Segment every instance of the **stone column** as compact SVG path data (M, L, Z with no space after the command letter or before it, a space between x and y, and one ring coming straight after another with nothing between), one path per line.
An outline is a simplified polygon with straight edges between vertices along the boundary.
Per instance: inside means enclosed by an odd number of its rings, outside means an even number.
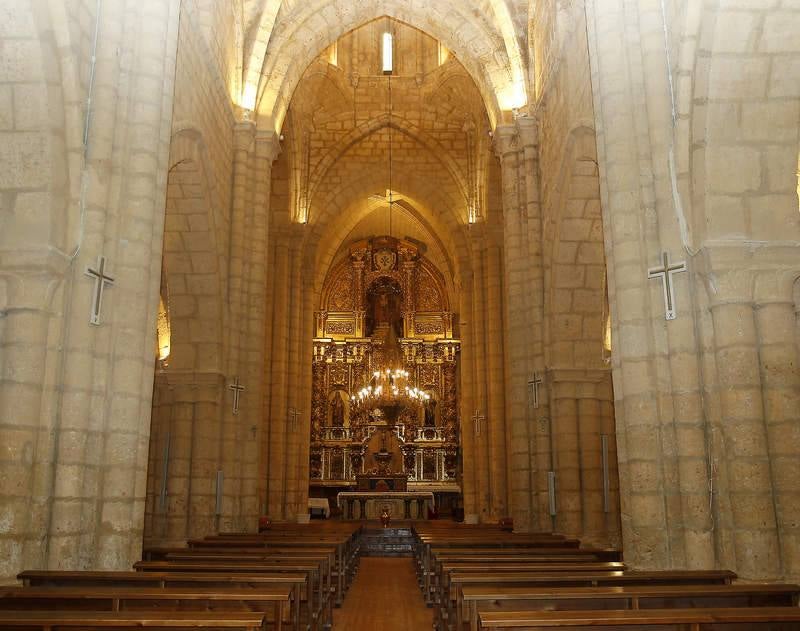
M718 484L719 524L721 543L721 561L737 570L743 577L778 578L781 574L780 546L767 430L761 378L758 331L752 293L753 277L751 272L741 270L726 272L713 265L715 282L711 295L715 367L717 372L720 419L716 449L721 458Z
M41 567L44 562L44 551L40 541L48 534L49 481L52 477L53 428L50 416L45 413L45 397L47 389L48 330L55 315L52 309L54 295L62 283L67 260L51 253L18 252L3 252L0 258L0 290L5 301L0 308L0 476L5 482L0 489L0 504L6 517L6 526L0 537L0 580L11 579L26 566Z
M242 371L249 386L245 409L247 414L245 425L242 429L241 449L245 455L242 477L240 504L240 529L249 530L255 529L260 511L259 490L259 462L265 457L261 452L261 435L264 431L263 422L264 399L266 389L263 352L267 328L267 257L269 238L269 225L272 178L272 166L281 149L277 134L273 131L256 130L254 148L252 159L253 171L252 215L246 241L246 251L249 269L246 304L244 318L246 337L241 346L241 360L244 365Z
M292 227L291 267L288 279L290 290L290 317L288 325L289 340L287 369L289 374L286 395L286 403L283 413L272 420L285 425L286 463L284 472L287 519L293 520L307 513L300 511L299 501L300 495L305 495L304 487L307 488L307 480L298 479L299 470L300 438L299 428L300 418L295 424L288 414L289 406L299 410L307 405L301 383L303 379L301 369L308 365L308 347L303 343L311 341L309 337L311 326L308 315L313 312L313 303L309 300L311 293L303 280L301 257L301 248L304 226L295 223ZM304 442L308 433L301 436Z
M287 404L288 346L289 342L290 290L288 279L291 266L291 250L289 246L289 238L285 228L282 234L275 234L275 255L274 290L272 306L272 335L267 382L270 386L269 409L265 419L268 433L267 445L267 513L274 519L281 519L285 518L286 428L285 420Z
M501 163L504 230L503 237L504 275L503 291L506 319L504 336L507 347L504 366L506 394L505 419L507 431L506 440L512 449L509 465L511 511L514 518L515 528L525 531L530 529L530 475L532 460L529 450L530 436L526 412L526 375L528 367L530 325L526 294L531 290L526 285L526 267L537 263L527 259L523 197L525 184L521 168L524 161L516 125L503 125L495 129L495 149Z
M554 393L553 411L557 424L553 431L553 469L556 473L556 510L555 527L558 532L563 532L575 536L582 534L583 526L583 519L581 489L581 466L579 448L579 417L576 384L571 378L564 382L553 385Z
M529 481L530 495L528 501L530 516L530 531L550 528L546 475L552 456L550 452L550 406L544 349L545 315L545 286L543 260L543 244L542 207L540 194L539 137L539 120L534 117L520 117L516 121L521 149L520 157L521 175L524 179L523 205L525 256L528 262L524 267L527 322L526 331L528 342L525 379L526 383L536 373L545 380L539 399L539 408L532 408L532 393L526 387L526 425L528 429Z
M303 283L301 316L298 323L300 329L297 365L299 370L296 400L300 415L293 430L293 440L296 444L296 461L292 472L297 482L297 490L295 496L295 513L299 522L303 523L309 519L308 502L310 471L310 432L311 414L310 405L313 397L312 372L309 366L308 350L313 346L313 335L312 331L314 302L313 282L311 278L311 265L303 271Z
M486 280L484 242L486 232L485 225L472 226L473 276L471 313L472 349L473 347L471 366L472 383L471 396L473 403L468 413L469 423L473 438L473 449L472 453L474 478L475 505L476 513L466 513L481 521L488 520L490 516L489 509L491 500L488 444L487 439L488 425L495 420L488 418L488 399L487 392L488 366L486 353L487 347L486 302ZM476 410L485 417L478 435L475 431L475 425L471 418Z
M652 147L647 118L644 53L639 34L637 9L620 0L603 1L586 0L587 22L594 102L604 232L614 345L612 357L622 524L626 561L634 568L667 568L676 566L671 545L672 531L682 520L669 520L666 503L667 487L673 480L665 475L671 453L670 436L664 433L662 414L669 416L662 404L660 377L655 345L660 336L654 328L659 311L663 315L663 304L652 305L647 269L651 262L650 253L659 249L656 226L656 192L650 167Z
M478 404L478 400L475 395L476 383L476 356L482 356L476 345L476 329L474 305L475 287L475 274L471 273L463 279L463 288L460 298L459 312L462 316L461 337L461 361L460 365L461 379L460 415L461 419L460 434L462 477L461 483L464 506L465 522L477 523L479 514L479 504L477 470L479 461L476 444L477 440L471 418Z
M250 457L246 445L254 438L248 429L256 425L254 415L258 414L258 385L261 375L254 377L250 368L246 350L250 319L249 315L250 280L254 231L254 207L253 198L256 125L247 119L236 122L233 128L232 196L230 214L229 257L224 339L225 364L228 379L231 383L237 376L245 389L241 394L238 414L234 414L231 404L224 406L222 424L215 442L218 452L218 467L223 473L223 504L217 527L226 530L241 530L246 528L240 521L243 486L243 471ZM230 401L230 390L226 398Z
M797 483L800 466L800 369L798 369L795 306L793 298L793 281L796 273L785 273L766 272L756 279L755 306L756 325L759 342L759 359L770 470L779 541L783 580L797 581L800 576L800 490Z
M510 468L507 454L511 446L509 442L509 423L506 417L506 373L504 363L504 356L505 343L503 325L503 286L502 255L498 246L491 244L487 246L486 285L486 360L487 400L488 404L486 428L487 432L489 461L489 479L491 496L489 520L495 522L508 515L509 501L509 480Z
M582 515L583 521L581 526L582 540L586 539L595 543L608 545L606 537L603 507L603 480L600 433L600 404L596 394L596 385L592 383L584 383L579 387L578 410L578 452L580 456L580 484L582 500Z
M56 382L63 384L56 411L57 423L54 452L55 467L49 523L39 536L45 540L48 566L68 568L124 569L140 558L143 527L154 365L155 330L159 295L166 184L176 56L179 7L178 0L127 0L106 5L101 17L92 124L89 131L87 205L83 242L71 270L72 283L64 313L66 331L61 343L64 353ZM88 323L92 284L83 271L103 254L117 283L106 293L99 327Z

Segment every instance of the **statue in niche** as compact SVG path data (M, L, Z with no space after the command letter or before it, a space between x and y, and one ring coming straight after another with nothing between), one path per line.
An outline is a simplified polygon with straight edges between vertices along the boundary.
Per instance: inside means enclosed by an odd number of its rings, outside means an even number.
M435 412L437 403L435 399L432 397L425 401L423 406L424 408L424 427L436 427Z
M337 390L333 392L329 405L331 425L335 427L344 427L344 403L340 394Z
M380 278L369 289L367 295L367 335L373 335L377 329L394 329L395 336L402 336L403 331L402 310L402 292L397 282L389 278Z

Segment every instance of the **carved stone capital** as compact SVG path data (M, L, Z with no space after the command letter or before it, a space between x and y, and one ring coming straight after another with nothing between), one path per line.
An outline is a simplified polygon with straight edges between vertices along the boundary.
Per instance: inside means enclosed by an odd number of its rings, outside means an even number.
M537 118L528 116L529 117L517 117L516 124L518 131L520 145L525 148L538 146L540 133L539 126L539 122Z
M256 126L254 122L249 120L245 120L236 123L233 128L234 144L234 149L238 151L242 150L249 151L253 146L256 133Z
M728 241L724 242L706 242L695 259L697 271L704 283L712 305L739 303L791 302L793 298L793 284L800 274L800 244L790 244L743 241Z
M521 148L519 133L516 125L498 125L494 132L494 150L499 159L502 161L512 154L518 152Z
M282 149L280 141L280 136L275 131L269 130L258 130L255 137L256 147L256 155L260 158L266 159L271 164L277 159L280 154Z
M5 312L16 309L37 310L49 310L56 291L64 279L70 264L70 258L55 249L33 248L14 250L0 250L0 281L3 285L5 296L5 305L0 304L0 308Z

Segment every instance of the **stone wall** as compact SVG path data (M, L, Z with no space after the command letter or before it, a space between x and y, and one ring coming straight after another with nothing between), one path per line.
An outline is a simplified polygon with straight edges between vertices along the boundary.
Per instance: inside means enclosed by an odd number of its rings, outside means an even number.
M0 118L3 122L3 187L2 252L3 302L0 313L3 324L0 428L4 431L1 498L7 518L0 534L3 558L0 579L10 578L23 567L124 568L140 556L153 355L168 147L177 36L177 2L119 2L95 15L95 3L8 2L1 5L4 60L0 74ZM98 327L88 324L93 285L84 270L97 264L99 256L105 256L116 286L106 290Z
M587 2L588 24L612 318L616 351L613 356L625 557L639 567L727 567L750 579L797 578L797 494L785 484L785 472L798 466L796 405L784 405L798 398L796 359L796 336L791 333L791 288L798 275L798 210L796 192L798 70L794 40L785 33L796 29L800 15L789 3L740 3L722 6L672 2L665 13L657 3ZM665 321L663 289L646 275L665 252L688 265L688 272L674 276L678 319Z
M170 356L158 366L148 489L148 541L153 543L178 542L224 529L254 530L260 510L257 488L261 418L263 343L266 328L264 251L267 238L267 207L269 192L269 171L277 146L274 134L261 134L231 102L231 83L236 71L234 9L202 2L184 4L180 31L178 68L164 243L164 277L161 294L168 297L172 335ZM233 393L229 386L238 378L243 387L239 408L234 414Z

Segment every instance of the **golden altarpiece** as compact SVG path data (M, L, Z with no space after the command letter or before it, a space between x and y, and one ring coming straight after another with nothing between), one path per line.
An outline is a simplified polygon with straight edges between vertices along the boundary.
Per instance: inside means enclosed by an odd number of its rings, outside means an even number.
M310 469L312 495L325 495L362 484L364 478L378 476L382 485L402 479L402 487L444 494L460 494L459 475L458 362L460 343L454 336L454 321L443 276L414 243L390 237L381 237L352 244L346 257L332 267L324 283L314 339ZM411 396L363 398L379 376L388 376L402 374L403 387ZM397 391L393 377L386 386Z

